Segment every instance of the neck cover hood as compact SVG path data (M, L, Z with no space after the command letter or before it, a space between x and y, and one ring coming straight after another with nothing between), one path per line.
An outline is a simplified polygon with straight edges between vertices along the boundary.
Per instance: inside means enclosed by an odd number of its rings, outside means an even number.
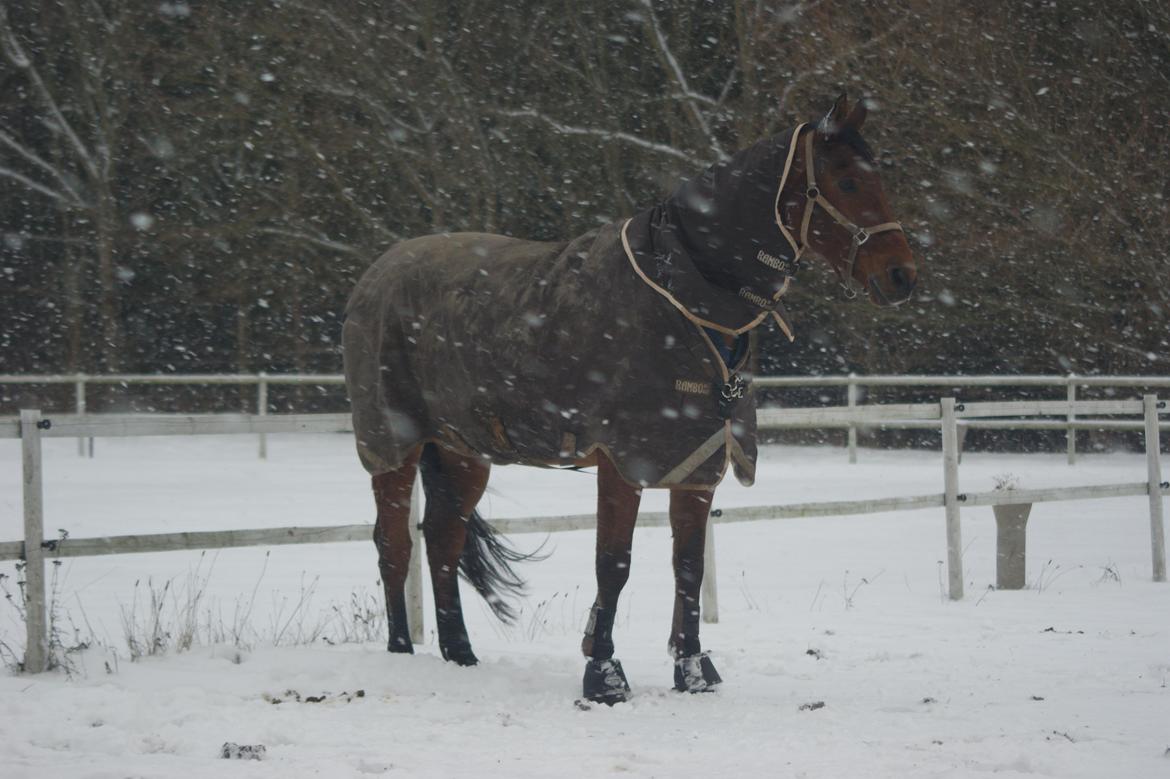
M802 248L780 219L779 196L786 182L803 124L786 133L762 140L682 183L664 202L630 219L623 228L623 241L627 255L640 277L696 323L734 336L749 331L772 315L791 340L792 336L780 299L797 269Z

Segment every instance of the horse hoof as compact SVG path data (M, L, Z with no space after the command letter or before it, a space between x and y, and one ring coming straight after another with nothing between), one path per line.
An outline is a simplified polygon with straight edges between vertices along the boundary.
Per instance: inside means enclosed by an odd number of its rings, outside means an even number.
M414 654L413 645L409 639L391 638L388 642L387 647L387 651L393 653Z
M631 694L629 685L620 662L614 658L606 660L589 660L586 665L583 681L583 695L585 699L610 706L628 700Z
M468 667L477 665L479 661L473 652L469 644L460 644L449 647L441 647L441 653L444 660L449 662L453 662L460 666Z
M702 654L676 658L674 673L674 690L693 693L704 692L711 692L722 680L707 654Z

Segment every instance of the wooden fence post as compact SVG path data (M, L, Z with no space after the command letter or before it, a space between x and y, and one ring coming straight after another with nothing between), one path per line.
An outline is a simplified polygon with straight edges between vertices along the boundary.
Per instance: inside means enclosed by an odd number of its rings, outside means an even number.
M857 462L857 425L851 421L848 430L848 449L849 463L854 464ZM850 373L847 388L847 406L851 409L856 408L858 397L858 387L855 381L855 374Z
M409 531L412 544L412 549L405 586L405 596L410 639L413 644L422 644L425 636L424 623L422 571L422 561L424 554L422 533L420 533L423 493L420 476L416 476L412 491L409 520Z
M1145 431L1145 444L1147 457L1149 504L1150 510L1153 582L1167 582L1167 577L1163 514L1162 487L1160 461L1160 445L1158 403L1156 395L1143 395Z
M85 414L87 405L86 396L86 384L84 375L78 373L75 378L75 413L80 416ZM78 447L78 456L85 456L85 437L80 437L77 439ZM90 454L92 458L92 447Z
M959 501L958 496L958 436L955 412L956 408L955 398L943 398L940 402L942 443L944 471L944 499L946 522L947 549L948 591L951 600L960 600L963 596L962 546Z
M268 384L265 372L261 371L259 374L257 396L257 414L260 416L266 416L268 412ZM259 433L259 455L260 459L267 459L267 437L265 433Z
M996 588L1002 590L1020 590L1026 586L1026 526L1032 507L1031 503L993 505L993 510L997 526L997 543Z
M709 516L705 534L704 557L704 571L701 586L701 609L703 622L713 624L719 622L718 600L716 578L716 565L714 539L714 530L715 524Z
M40 410L25 410L20 411L24 524L24 559L25 565L24 604L26 628L26 646L24 660L24 671L32 673L46 671L48 655L48 629L46 616L44 554L41 427L42 423Z

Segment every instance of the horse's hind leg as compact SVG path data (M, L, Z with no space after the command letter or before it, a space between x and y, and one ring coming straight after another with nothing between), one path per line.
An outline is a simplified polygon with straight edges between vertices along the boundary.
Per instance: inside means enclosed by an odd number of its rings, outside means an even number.
M439 645L443 658L464 666L475 665L478 661L472 650L463 617L458 580L459 565L467 543L468 522L486 487L491 465L485 460L463 456L427 443L422 454L423 481L427 499L423 523L427 554L435 600Z
M409 529L410 503L417 467L418 453L416 450L403 465L392 471L374 476L372 482L377 510L377 515L373 537L378 553L378 566L384 589L389 630L388 651L400 653L413 653L405 599L405 584L410 562L412 545Z
M704 567L703 554L713 491L676 489L671 491L670 516L673 539L673 561L676 595L669 649L675 660L675 689L680 691L699 692L709 690L722 681L709 658L701 652L699 636L700 616L700 592Z
M610 705L628 699L629 687L619 661L614 659L613 628L619 596L628 579L631 559L632 536L640 501L642 490L625 482L609 459L601 456L598 465L598 490L596 568L598 592L590 614L582 645L583 653L589 658L583 681L585 698Z

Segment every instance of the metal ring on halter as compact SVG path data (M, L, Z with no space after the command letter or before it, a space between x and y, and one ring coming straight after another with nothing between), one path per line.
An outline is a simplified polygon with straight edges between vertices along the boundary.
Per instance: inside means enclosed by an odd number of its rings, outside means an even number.
M853 235L853 239L858 246L865 244L872 235L863 228L859 228L857 232Z
M819 189L815 186L810 186L806 191L806 198L810 200L816 200L820 196Z

